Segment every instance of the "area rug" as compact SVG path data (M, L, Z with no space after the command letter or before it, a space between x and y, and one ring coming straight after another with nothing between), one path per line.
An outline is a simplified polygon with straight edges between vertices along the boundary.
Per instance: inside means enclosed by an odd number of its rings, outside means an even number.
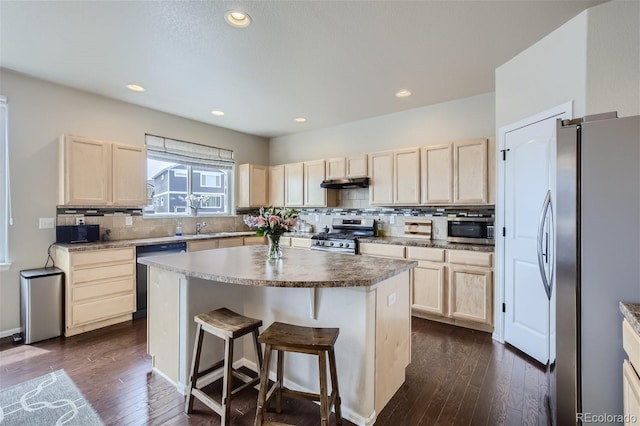
M84 426L105 425L63 369L53 372L13 386L9 388L0 390L0 425L36 425L40 426L51 425Z

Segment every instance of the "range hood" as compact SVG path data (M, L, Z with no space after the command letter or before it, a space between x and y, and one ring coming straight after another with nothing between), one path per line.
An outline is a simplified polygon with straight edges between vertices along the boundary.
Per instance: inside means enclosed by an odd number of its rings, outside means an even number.
M369 177L359 177L357 178L350 178L336 179L326 180L322 182L320 186L323 188L334 189L342 189L363 188L367 188L369 185Z

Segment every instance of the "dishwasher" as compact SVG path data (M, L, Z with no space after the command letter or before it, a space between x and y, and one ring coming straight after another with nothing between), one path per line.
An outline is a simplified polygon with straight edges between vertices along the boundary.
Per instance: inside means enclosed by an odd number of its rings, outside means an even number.
M147 316L147 266L142 264L137 264L136 275L136 311L133 315L134 319L145 317ZM187 248L186 242L170 243L136 246L136 259L140 258L186 252Z

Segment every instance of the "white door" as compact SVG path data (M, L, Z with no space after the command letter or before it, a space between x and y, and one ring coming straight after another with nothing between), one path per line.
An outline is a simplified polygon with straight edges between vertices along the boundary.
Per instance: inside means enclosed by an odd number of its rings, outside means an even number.
M555 317L550 325L550 300L544 288L538 263L538 234L541 211L548 191L553 204L555 191L555 145L556 119L560 116L552 116L543 120L506 132L504 148L507 149L504 164L504 225L505 229L504 246L504 305L504 340L544 364L548 363L550 352L550 328L555 328ZM552 251L553 242L543 238L545 249Z

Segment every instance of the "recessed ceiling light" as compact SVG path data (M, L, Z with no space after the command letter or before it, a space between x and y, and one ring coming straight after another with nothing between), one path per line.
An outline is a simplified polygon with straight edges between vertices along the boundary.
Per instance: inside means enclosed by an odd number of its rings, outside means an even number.
M142 87L138 85L134 84L130 84L126 86L129 90L137 92L142 92L146 90Z
M395 96L399 98L405 98L411 96L411 92L408 90L401 90L397 92L396 92Z
M251 22L251 17L245 12L238 10L232 10L226 12L224 16L227 23L234 27L240 28L244 28L248 26Z
M295 118L295 121L298 123L305 123L307 121L306 118L302 117L297 117L299 118Z
M211 114L218 116L223 116L225 112L217 110L214 110L210 112L213 113Z

